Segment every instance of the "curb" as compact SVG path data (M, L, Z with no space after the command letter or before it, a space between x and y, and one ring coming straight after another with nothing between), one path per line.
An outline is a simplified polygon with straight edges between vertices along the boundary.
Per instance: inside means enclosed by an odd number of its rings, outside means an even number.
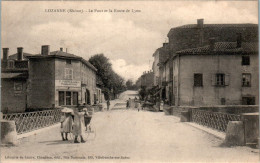
M203 126L192 122L181 122L187 125L191 126L197 129L205 132L219 139L224 140L225 140L226 133L215 130L208 127ZM178 119L180 118L173 115L174 118Z
M59 123L46 127L42 128L29 132L18 135L17 134L17 139L20 139L34 135L35 135L44 131L57 127L61 124Z

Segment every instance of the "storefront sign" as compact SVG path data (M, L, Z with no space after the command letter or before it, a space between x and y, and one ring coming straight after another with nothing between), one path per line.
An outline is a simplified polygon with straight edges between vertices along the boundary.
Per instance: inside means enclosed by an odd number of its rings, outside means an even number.
M81 87L81 81L69 80L55 80L55 86L58 87Z

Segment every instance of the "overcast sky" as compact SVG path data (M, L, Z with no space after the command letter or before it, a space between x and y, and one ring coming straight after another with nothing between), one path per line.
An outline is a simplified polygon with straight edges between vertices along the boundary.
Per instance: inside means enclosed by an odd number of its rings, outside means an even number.
M157 48L161 47L163 42L167 41L167 35L170 29L174 27L186 24L195 24L198 18L204 18L204 24L217 23L258 23L258 14L257 1L219 1L215 2L197 1L187 1L183 2L177 1L130 1L122 2L118 1L114 2L102 2L98 1L86 2L82 1L74 2L63 1L59 2L32 2L34 1L16 2L4 1L2 4L2 47L9 47L11 54L15 53L17 47L24 47L24 52L35 54L40 53L41 45L50 45L51 51L58 50L60 47L67 48L69 52L87 59L94 54L102 53L109 58L116 72L126 79L131 79L136 80L143 72L151 69L153 60L152 55ZM139 10L142 12L132 13L133 12L125 13L91 13L87 12L81 13L61 13L45 12L45 9L73 9L82 10L96 9L101 10L110 9L127 10Z

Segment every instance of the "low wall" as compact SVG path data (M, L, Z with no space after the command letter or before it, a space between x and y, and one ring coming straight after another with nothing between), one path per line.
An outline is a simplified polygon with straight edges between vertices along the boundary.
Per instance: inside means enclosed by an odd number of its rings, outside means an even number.
M226 106L220 105L222 106L204 106L198 107L198 109L207 111L218 112L231 114L235 114L250 113L259 112L259 106L257 105L224 105Z

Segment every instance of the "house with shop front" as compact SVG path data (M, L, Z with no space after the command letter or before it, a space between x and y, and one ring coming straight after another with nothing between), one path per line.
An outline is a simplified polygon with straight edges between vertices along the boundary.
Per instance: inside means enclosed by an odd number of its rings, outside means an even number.
M242 105L240 104L251 105L258 104L258 75L258 25L254 24L204 24L203 19L199 19L196 24L190 24L172 28L168 34L169 42L169 52L170 56L164 64L164 70L162 80L165 78L166 95L170 98L171 104L177 106L182 105L193 105L197 106L214 105Z
M28 108L48 108L60 106L75 106L78 104L94 104L97 99L96 80L96 68L83 58L70 53L64 52L62 48L57 51L50 52L50 45L44 45L41 50L41 54L31 56L27 57L29 61L28 95L27 100L28 104Z
M27 106L27 90L28 68L28 60L25 58L33 54L25 53L24 54L22 46L17 48L17 53L14 54L9 56L9 48L3 48L3 57L1 61L1 110L4 114L5 113L24 112Z

